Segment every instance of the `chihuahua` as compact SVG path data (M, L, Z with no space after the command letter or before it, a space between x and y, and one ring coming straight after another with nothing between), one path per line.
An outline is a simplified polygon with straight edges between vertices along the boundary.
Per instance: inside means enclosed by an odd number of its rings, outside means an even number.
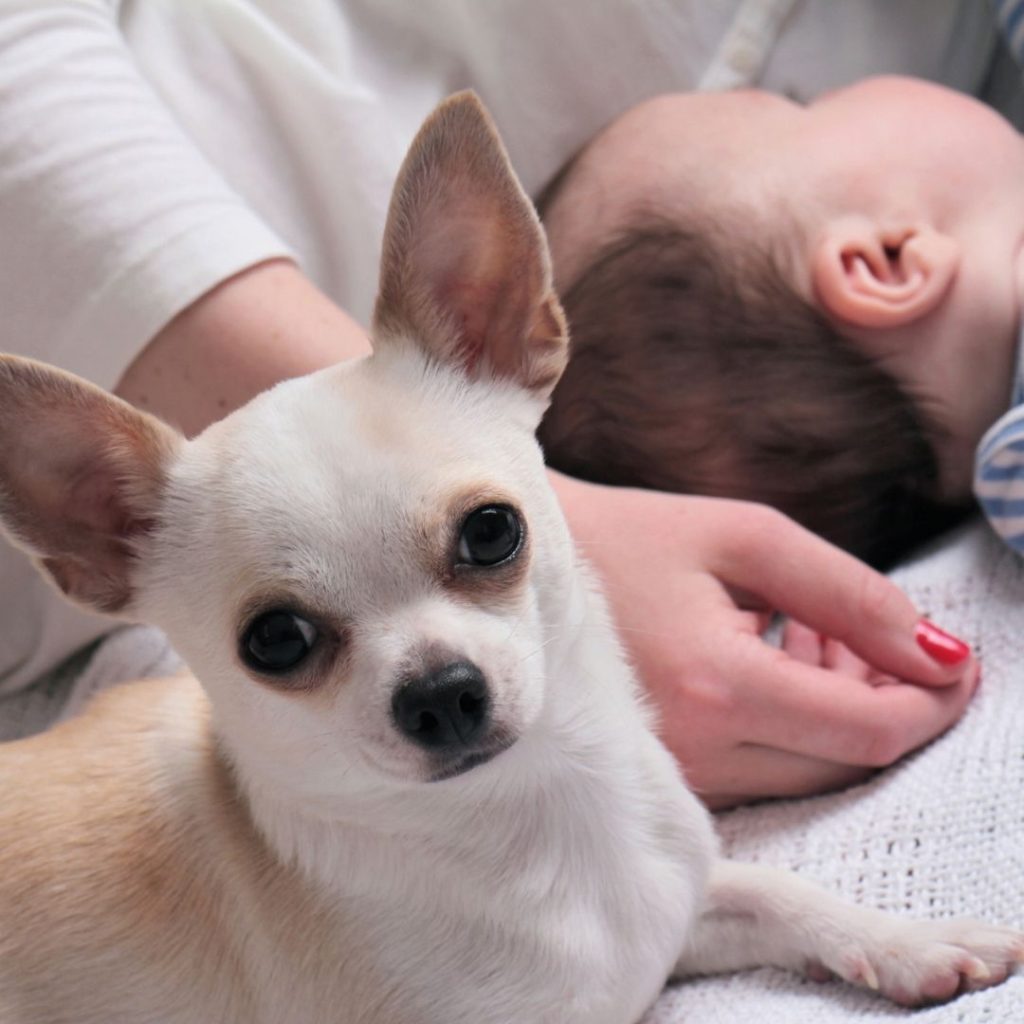
M0 1020L5 1024L636 1024L669 977L769 964L847 979L911 1004L1002 981L1024 954L1020 933L965 920L917 922L850 905L789 873L718 859L711 820L657 736L600 594L574 549L533 434L567 358L568 342L541 227L486 113L472 93L445 102L422 127L400 172L387 221L371 357L280 384L188 442L169 427L64 372L11 356L0 359L0 521L68 597L93 609L161 625L196 675L125 685L97 699L80 718L0 750Z

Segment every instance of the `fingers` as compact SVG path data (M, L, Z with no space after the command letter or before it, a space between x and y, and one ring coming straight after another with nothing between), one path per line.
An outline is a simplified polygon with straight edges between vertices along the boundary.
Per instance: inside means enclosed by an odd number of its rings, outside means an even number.
M735 709L737 731L752 742L797 754L852 766L883 767L947 730L962 715L977 683L977 669L972 669L963 679L947 687L926 687L902 682L872 686L862 680L795 659L754 639L760 648L744 651L745 684Z
M827 637L822 637L822 655L821 666L839 674L852 678L863 680L867 680L874 674L871 666L852 652L846 645Z
M787 619L783 630L782 649L791 657L805 664L822 667L842 675L879 685L898 681L894 677L877 673L872 667L843 644L827 637L792 619Z
M754 592L772 606L845 645L880 672L930 685L950 685L961 679L972 666L968 647L927 623L900 588L876 572L768 507L739 502L723 502L715 529L719 531L714 570L726 585Z
M820 633L792 619L787 619L783 628L781 648L792 658L802 663L810 665L820 665L822 658L822 638Z

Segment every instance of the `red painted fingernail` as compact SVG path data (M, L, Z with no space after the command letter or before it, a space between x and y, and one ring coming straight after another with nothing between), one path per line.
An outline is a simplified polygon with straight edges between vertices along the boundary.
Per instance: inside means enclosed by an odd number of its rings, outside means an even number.
M944 631L927 619L922 618L915 628L915 638L922 649L936 661L944 665L955 665L965 660L970 655L970 648L960 640Z

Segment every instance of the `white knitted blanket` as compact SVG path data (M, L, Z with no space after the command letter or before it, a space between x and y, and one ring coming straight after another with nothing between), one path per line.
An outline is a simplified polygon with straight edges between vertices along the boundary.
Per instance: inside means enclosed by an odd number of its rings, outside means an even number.
M1024 627L1024 563L979 525L943 544L937 551L894 574L924 612L972 644L984 662L982 684L966 715L949 733L868 784L830 796L750 807L719 816L725 851L737 859L787 866L858 902L917 917L975 916L1024 928ZM1024 1024L1024 974L998 988L963 996L949 1005L911 1012L839 983L819 984L778 970L763 970L686 982L668 990L643 1024L889 1024L905 1020L920 1024Z
M895 575L926 613L973 645L984 661L983 683L967 714L950 733L870 783L838 794L803 801L770 803L725 814L718 819L726 851L734 857L787 866L861 903L919 917L976 916L1024 928L1024 663L1024 564L978 525ZM693 981L669 988L642 1024L889 1024L905 1020L920 1024L1024 1024L1024 974L1000 987L962 997L950 1005L911 1012L839 983L817 984L781 971L766 969ZM0 738L41 726L62 702L62 718L73 712L93 691L117 681L173 671L180 663L156 630L132 628L114 634L83 664L74 665L38 691L0 702Z

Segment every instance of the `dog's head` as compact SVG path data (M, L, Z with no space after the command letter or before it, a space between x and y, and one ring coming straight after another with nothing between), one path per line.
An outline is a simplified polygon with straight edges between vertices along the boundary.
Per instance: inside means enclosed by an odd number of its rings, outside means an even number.
M545 701L545 644L563 614L573 558L565 526L548 486L534 431L568 354L564 321L554 294L543 231L480 102L466 93L448 100L423 126L399 175L387 223L371 357L281 384L188 442L164 425L65 373L14 358L0 360L0 519L69 597L94 608L163 626L210 694L218 725L232 755L268 783L324 798L363 780L424 781L460 776L522 738L537 720Z

